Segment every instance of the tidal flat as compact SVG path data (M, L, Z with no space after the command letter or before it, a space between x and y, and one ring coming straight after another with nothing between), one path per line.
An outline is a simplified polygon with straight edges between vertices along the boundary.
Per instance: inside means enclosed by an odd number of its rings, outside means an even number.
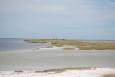
M91 51L87 50L70 50L65 51L58 49L51 49L47 50L42 49L38 50L35 51L31 49L26 49L28 50L19 50L12 52L14 51L10 52L0 52L0 70L2 71L7 70L5 71L12 70L42 70L50 69L61 68L65 68L82 67L109 67L114 68L115 66L115 51L113 50L89 50Z

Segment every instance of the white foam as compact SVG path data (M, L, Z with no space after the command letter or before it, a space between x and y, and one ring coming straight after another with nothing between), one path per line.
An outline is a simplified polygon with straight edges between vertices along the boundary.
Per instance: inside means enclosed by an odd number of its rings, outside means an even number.
M40 72L36 73L33 71L28 71L20 72L6 71L1 71L0 73L0 77L100 77L105 74L115 74L115 69L109 68L98 68L94 69L80 70L75 69L77 70L67 70L63 72L59 73L51 72Z

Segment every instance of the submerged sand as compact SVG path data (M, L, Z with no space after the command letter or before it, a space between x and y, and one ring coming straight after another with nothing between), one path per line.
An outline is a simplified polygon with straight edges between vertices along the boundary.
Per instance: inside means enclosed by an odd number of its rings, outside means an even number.
M109 75L109 77L115 77L115 68L114 70L115 64L115 50L79 50L63 50L59 48L48 48L50 49L45 48L43 49L27 49L14 51L4 52L0 52L0 77L104 77L104 75L108 75L106 77ZM80 67L103 67L101 68L97 68L79 69L73 69L51 70L47 70L45 69L62 68L71 68ZM43 70L45 71L40 71Z
M84 67L104 67L102 68L109 67L114 68L115 66L115 50L62 50L57 48L51 49L43 48L45 49L29 49L13 51L5 52L0 52L0 71L4 71L17 70L43 70L57 68L67 68Z

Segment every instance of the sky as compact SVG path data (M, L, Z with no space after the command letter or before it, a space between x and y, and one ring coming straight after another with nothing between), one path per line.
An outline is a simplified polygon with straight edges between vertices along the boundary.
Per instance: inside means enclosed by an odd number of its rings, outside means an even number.
M51 38L78 39L86 39L107 40L115 40L115 0L0 0L0 38Z

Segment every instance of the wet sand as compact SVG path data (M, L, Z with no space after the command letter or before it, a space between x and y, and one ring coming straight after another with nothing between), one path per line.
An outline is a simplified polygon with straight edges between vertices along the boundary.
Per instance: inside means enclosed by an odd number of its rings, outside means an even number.
M107 67L114 68L115 66L115 50L69 50L53 49L26 49L24 50L20 50L9 52L0 52L0 71L4 71L17 70L42 70L58 68L69 68L73 67L71 68L78 67L105 67L103 68Z
M1 72L0 70L0 77L115 77L115 69L107 68L97 68L93 69L87 69L81 70L77 69L71 70L69 69L62 72L52 72L54 71L50 72L43 72L29 71L21 71L23 72L15 71L3 71Z

